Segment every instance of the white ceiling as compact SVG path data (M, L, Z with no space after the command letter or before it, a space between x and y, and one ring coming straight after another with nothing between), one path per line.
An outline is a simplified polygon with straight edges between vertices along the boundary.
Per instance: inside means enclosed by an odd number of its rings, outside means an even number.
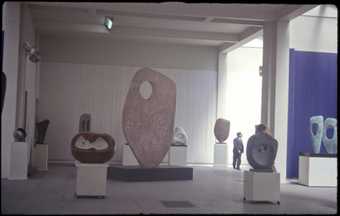
M178 43L193 44L228 47L261 30L264 22L276 20L307 7L305 5L261 4L234 4L200 3L200 4L176 2L152 3L90 3L86 2L80 3L50 2L26 2L32 13L34 24L39 34L62 34L101 35L107 37L129 39L140 39ZM109 32L103 25L104 16L109 16L113 18L114 22L113 29Z

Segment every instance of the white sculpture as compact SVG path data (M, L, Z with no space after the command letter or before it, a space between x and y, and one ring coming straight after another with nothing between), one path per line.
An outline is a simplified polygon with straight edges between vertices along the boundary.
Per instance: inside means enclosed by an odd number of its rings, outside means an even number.
M336 154L337 152L337 119L335 118L326 118L326 120L324 122L324 127L323 136L322 138L323 144L327 152L331 154ZM330 139L327 135L327 130L331 128L333 128L333 135Z
M174 135L172 143L172 145L177 146L187 146L187 143L188 137L184 129L183 128L178 126L178 127L175 128Z

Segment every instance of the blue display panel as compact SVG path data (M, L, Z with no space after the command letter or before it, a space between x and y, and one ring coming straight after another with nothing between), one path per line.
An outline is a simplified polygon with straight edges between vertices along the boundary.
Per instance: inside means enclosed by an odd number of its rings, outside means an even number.
M309 117L316 115L322 115L326 118L330 117L337 118L337 54L331 53L311 52L299 51L290 48L289 65L289 97L288 120L288 133L287 156L287 178L298 178L298 158L299 152L304 152L313 153L312 148L309 129ZM326 153L326 152L322 144L320 153Z

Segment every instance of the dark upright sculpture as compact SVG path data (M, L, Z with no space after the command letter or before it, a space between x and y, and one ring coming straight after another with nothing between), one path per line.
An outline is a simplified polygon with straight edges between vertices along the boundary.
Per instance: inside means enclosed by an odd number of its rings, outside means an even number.
M2 114L4 103L5 96L6 90L6 82L7 84L6 76L3 71L2 73L1 71L1 114Z
M272 171L277 152L278 144L277 140L267 133L264 127L264 130L257 130L256 134L250 137L248 140L246 151L247 159L250 165L256 170L270 170Z
M79 127L79 133L84 132L89 132L91 128L91 115L89 113L85 113L80 116Z
M224 141L228 138L230 129L230 121L229 121L225 119L220 118L216 120L214 128L214 134L216 138L219 142L220 143L224 143Z
M44 141L46 134L47 129L50 122L50 121L46 119L47 120L40 121L42 122L37 122L36 125L36 144L44 144Z
M176 86L174 82L164 75L148 68L144 68L138 71L137 71L132 80L125 102L123 113L123 120L122 122L124 134L137 160L142 167L151 168L157 167L161 162L168 151L169 151L173 136L174 121L176 105ZM150 95L145 97L141 94L140 89L141 85L146 82L150 82L152 89L151 97Z
M71 145L71 151L74 158L79 161L83 163L104 163L108 161L113 157L114 151L115 141L110 135L106 134L101 134L88 132L86 133L79 133L72 138Z

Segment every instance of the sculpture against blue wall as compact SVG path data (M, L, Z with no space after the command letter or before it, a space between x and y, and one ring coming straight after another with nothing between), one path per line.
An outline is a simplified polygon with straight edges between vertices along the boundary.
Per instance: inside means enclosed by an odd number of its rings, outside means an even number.
M310 130L310 117L321 115L325 118L337 118L337 54L333 53L309 52L290 49L289 82L289 100L288 123L287 163L287 178L298 178L298 160L299 152L309 153L313 153ZM320 145L320 153L327 153L324 145Z

